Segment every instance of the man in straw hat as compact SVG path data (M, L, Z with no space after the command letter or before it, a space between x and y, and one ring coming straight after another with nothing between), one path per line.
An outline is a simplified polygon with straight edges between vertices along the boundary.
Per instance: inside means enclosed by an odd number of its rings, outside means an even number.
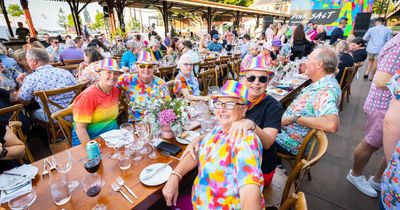
M138 59L136 63L138 72L138 74L126 74L121 76L118 81L117 87L127 93L129 101L139 103L144 103L154 96L166 98L165 97L169 96L169 91L165 85L165 81L158 77L154 75L154 71L156 67L157 62L151 54L151 53L144 51L139 54ZM142 120L144 112L140 110L134 110L130 106L129 113L129 117L128 121L132 122L133 121Z
M101 134L114 129L118 129L118 125L117 120L119 109L118 109L120 90L115 86L121 73L124 73L119 68L117 62L113 59L107 58L97 63L96 70L99 75L99 81L86 89L74 100L73 107L73 114L74 122L72 132L72 146L78 145L81 143L85 143L100 136Z

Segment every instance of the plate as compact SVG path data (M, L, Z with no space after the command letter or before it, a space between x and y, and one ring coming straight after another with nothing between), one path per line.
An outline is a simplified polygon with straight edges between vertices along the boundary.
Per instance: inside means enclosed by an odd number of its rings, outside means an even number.
M0 190L7 190L15 188L29 181L35 177L38 172L38 168L34 166L30 165L23 165L5 172L16 174L25 175L25 177L14 175L4 174L6 173L0 174Z
M156 186L165 183L168 179L170 175L173 170L172 170L171 166L170 166L164 163L157 163L150 165L143 169L140 174L140 180L144 185L151 186ZM148 179L144 179L145 175L147 174L146 169L157 168L162 167L160 166L166 165L168 166L166 166L158 171L157 171L155 175Z
M200 133L195 131L185 131L185 132L187 135L185 139L188 141L186 141L183 139L179 137L176 137L176 141L180 143L181 144L185 144L185 145L190 143L191 142L192 142L195 137L200 136Z
M270 94L272 94L282 96L288 93L286 92L288 91L278 88L271 88L266 91Z

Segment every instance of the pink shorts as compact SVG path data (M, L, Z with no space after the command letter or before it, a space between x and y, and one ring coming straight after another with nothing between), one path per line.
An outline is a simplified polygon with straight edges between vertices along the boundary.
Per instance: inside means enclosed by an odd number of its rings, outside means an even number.
M386 112L386 110L377 110L375 111L364 111L367 117L365 128L365 141L371 146L377 148L379 148L383 146L383 125L384 119Z

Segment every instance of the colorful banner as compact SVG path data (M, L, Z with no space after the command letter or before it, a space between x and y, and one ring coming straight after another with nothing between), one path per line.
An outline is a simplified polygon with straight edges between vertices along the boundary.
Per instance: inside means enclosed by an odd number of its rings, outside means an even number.
M346 36L350 33L353 27L355 18L357 13L366 12L372 12L373 0L291 0L291 13L290 24L294 24L301 23L305 24L310 20L318 24L322 24L326 26L326 31L329 36L331 32L338 24L340 18L345 17L348 19L348 24L345 29L344 34Z

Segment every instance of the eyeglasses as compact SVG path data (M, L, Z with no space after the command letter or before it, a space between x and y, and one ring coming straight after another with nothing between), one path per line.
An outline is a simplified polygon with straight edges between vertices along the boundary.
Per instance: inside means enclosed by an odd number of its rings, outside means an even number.
M258 76L253 75L246 77L247 81L252 83L255 82L256 78L258 78L258 81L261 83L265 83L267 82L269 77L267 76Z
M183 63L182 65L186 67L190 67L195 65L192 63Z
M55 44L59 44L61 42L54 42Z
M150 64L139 64L139 66L138 64L139 68L143 69L147 69L145 68L149 69L153 69L154 67L154 65Z
M245 105L245 104L233 102L232 101L226 102L225 103L220 101L214 101L214 103L213 104L215 109L221 109L223 107L228 110L232 110L234 109L236 105Z

